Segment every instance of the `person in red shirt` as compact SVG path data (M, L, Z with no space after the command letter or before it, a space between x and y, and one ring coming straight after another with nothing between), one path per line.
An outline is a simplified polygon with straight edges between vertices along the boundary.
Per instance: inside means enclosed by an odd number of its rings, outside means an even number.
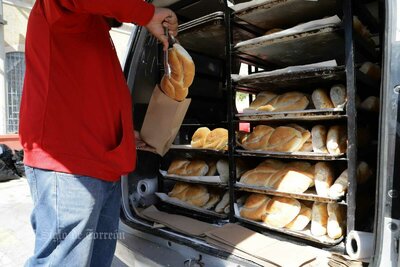
M141 0L36 0L29 18L26 42L26 71L20 113L20 138L24 151L24 162L26 166L26 174L34 204L31 221L35 236L35 254L26 262L26 266L111 266L117 239L121 192L120 177L134 170L136 158L131 97L109 33L110 27L108 22L111 18L121 22L130 22L143 26L162 43L164 49L168 49L168 38L163 34L166 27L173 36L177 34L177 17L170 9L156 7Z

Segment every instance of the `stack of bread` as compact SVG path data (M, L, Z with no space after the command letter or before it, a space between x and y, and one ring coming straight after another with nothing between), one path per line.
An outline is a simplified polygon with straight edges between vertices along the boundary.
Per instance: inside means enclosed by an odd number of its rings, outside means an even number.
M323 109L340 108L344 108L345 105L347 101L347 95L345 86L341 84L337 84L332 86L328 94L327 90L320 88L317 89L313 91L311 98L314 105L315 109Z
M341 237L344 231L345 219L344 211L343 207L335 203L320 203L316 202L312 204L305 202L301 202L293 198L281 197L277 196L271 197L261 194L250 194L246 200L243 207L240 210L240 216L244 218L265 223L268 227L285 228L294 231L304 231L311 221L311 235L319 237L327 234L331 238L336 239Z
M293 193L303 193L308 189L314 187L318 196L325 197L339 198L344 195L348 187L347 170L345 171L335 180L335 173L331 164L324 162L319 162L314 165L303 161L294 161L287 164L277 160L268 159L262 162L255 168L244 173L240 178L240 182L244 184L263 187L268 187L282 192ZM366 173L367 168L363 167L363 172Z
M191 145L192 148L198 148L216 150L227 150L228 146L228 131L225 129L221 128L217 128L211 131L208 127L201 127L196 130L192 136Z
M198 159L174 159L168 169L167 173L182 176L211 176L216 175L217 171L216 165L216 161L206 161Z
M249 109L262 111L275 112L284 111L303 110L307 108L309 101L306 95L302 93L298 92L290 92L279 95L267 91L263 91L257 95L256 99L250 104Z
M183 101L188 94L188 88L192 83L194 79L195 71L195 66L193 61L191 57L187 51L179 44L175 43L172 48L168 49L168 62L171 71L171 75L169 76L165 74L162 78L160 85L162 91L169 97L178 101Z
M221 200L221 195L219 192L209 189L204 185L184 183L182 182L177 182L172 189L168 194L169 197L178 199L190 205L209 210L214 208Z
M314 152L338 155L346 152L347 146L347 137L346 128L343 126L331 126L327 132L325 127L321 125L314 126L311 132L296 124L290 124L285 126L280 126L275 128L265 125L259 125L253 128L253 132L241 136L240 140L238 140L239 144L240 145L247 150L257 150L277 152Z

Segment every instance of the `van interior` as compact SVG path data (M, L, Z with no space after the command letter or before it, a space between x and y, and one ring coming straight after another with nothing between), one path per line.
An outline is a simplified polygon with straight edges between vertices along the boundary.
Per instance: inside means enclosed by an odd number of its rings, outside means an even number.
M365 266L372 262L372 258L352 260L348 257L349 249L357 250L360 245L348 238L354 232L375 233L379 192L380 131L382 120L382 68L387 7L383 1L365 0L322 0L314 1L292 0L167 0L152 1L156 6L172 8L179 18L178 42L188 51L195 65L195 77L187 96L191 102L170 150L163 156L138 148L136 170L122 179L123 201L122 221L127 228L160 246L175 250L181 255L192 255L179 266L354 266ZM135 129L140 132L153 91L164 75L163 48L144 28L138 27L133 34L124 70L132 96ZM210 149L191 146L193 134L202 126L212 131L222 127L226 132L226 146L222 149ZM195 162L204 168L200 175L174 174L170 169L175 160L187 166ZM168 256L157 258L153 248L148 256L162 265L176 266ZM291 142L296 138L303 140L287 149L277 147ZM267 133L257 134L257 130L271 132L266 146L260 147ZM199 197L193 201L189 194L207 194L206 199ZM193 190L184 196L175 193L180 190ZM310 180L304 185L296 185L300 179Z

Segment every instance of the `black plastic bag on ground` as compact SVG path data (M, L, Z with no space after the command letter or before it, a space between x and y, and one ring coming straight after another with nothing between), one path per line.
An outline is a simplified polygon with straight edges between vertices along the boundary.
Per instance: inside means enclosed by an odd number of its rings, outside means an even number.
M16 172L14 164L13 156L13 152L8 146L4 144L0 144L0 158L7 166L7 167L15 172Z
M24 154L23 150L14 150L14 155L13 160L14 158L14 164L16 171L17 174L22 177L25 177L25 170L23 161L24 155Z
M16 179L18 179L20 178L14 171L10 169L4 161L0 159L0 182Z

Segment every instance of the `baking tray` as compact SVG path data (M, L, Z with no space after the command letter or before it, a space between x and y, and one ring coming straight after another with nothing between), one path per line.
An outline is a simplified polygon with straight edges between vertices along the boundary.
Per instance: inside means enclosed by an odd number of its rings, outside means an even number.
M302 193L291 193L287 192L279 191L273 188L264 187L245 184L238 182L234 185L238 190L243 191L255 193L267 194L272 195L279 196L288 197L305 200L322 202L327 203L334 203L338 202L342 199L340 198L336 198L322 197L317 195L315 191L316 190L307 190L306 192ZM340 203L343 204L345 203Z
M251 88L261 90L270 89L295 88L303 88L314 89L315 86L320 86L325 83L340 82L345 81L345 66L331 66L327 67L315 66L309 65L311 66L305 66L296 70L292 67L278 71L257 73L243 76L238 76L234 80L235 85L238 87Z
M314 63L326 60L335 59L339 62L344 62L344 42L343 31L340 26L325 26L318 29L308 31L267 40L256 38L252 40L238 43L234 49L237 54L243 53L260 59L278 66L289 66Z
M170 150L174 151L185 152L202 153L209 154L221 155L220 156L224 155L228 155L228 151L227 150L219 151L220 150L202 149L192 148L190 144L186 144L188 145L172 145L170 148Z
M178 38L181 45L187 49L202 54L204 54L223 59L226 59L226 37L225 39L226 32L223 12L217 12L183 24L178 29L179 33ZM234 43L250 39L255 37L254 33L238 28L233 29L233 39Z
M347 160L347 158L343 156L346 154L333 155L321 153L311 152L283 152L261 151L252 151L241 149L236 149L236 152L239 153L239 156L248 156L265 157L284 158L297 159L320 160L326 161L333 160Z
M161 193L155 192L156 196L163 202L179 207L198 212L204 214L214 216L222 219L226 219L228 216L228 214L221 214L213 211L200 208L186 203L177 199L171 198L166 194L165 193Z
M224 183L220 180L220 176L181 176L172 174L168 174L167 171L161 170L159 170L163 177L167 179L183 182L199 184L203 184L208 185L222 187L226 188L228 183Z
M342 242L344 238L343 235L341 238L337 239L332 239L327 236L316 237L312 235L311 234L310 230L308 229L301 231L296 231L290 230L283 228L278 228L269 226L261 222L258 222L243 218L240 215L236 214L235 217L239 222L244 222L264 229L276 231L282 233L299 238L305 239L316 243L321 244L328 246L333 246L338 244ZM308 228L311 226L307 226Z
M255 110L249 110L243 113L237 114L235 116L242 121L262 121L285 120L293 120L293 119L305 121L328 120L334 120L339 119L346 118L346 113L344 109L340 108L335 108L333 109L328 109L318 110L314 109L297 111L268 112L259 111Z
M233 7L235 16L253 25L266 30L274 28L286 28L291 27L302 22L318 19L323 17L333 15L337 13L337 0L321 0L315 1L293 0L266 0L264 1L259 1L255 4L249 3L237 5Z

